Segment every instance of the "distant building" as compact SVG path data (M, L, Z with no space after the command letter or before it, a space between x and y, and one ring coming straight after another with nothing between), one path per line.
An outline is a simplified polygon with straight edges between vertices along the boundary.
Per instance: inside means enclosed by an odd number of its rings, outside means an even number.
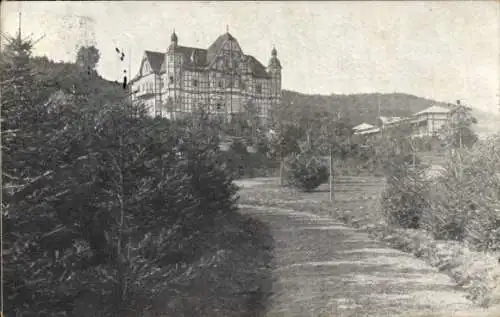
M352 128L353 130L353 134L358 135L368 135L375 134L379 132L380 132L380 128L377 127L373 125L366 123L362 123Z
M378 119L379 122L378 123L381 129L383 129L398 126L408 118L402 117L390 117L380 116Z
M446 126L451 119L450 115L453 109L436 106L435 105L428 108L413 115L410 121L413 126L413 135L417 137L430 136L437 136Z
M406 126L409 130L412 137L423 137L442 136L451 126L455 122L468 115L471 109L471 108L459 104L457 105L450 105L450 107L444 107L435 105L416 113L408 117L388 117L380 116L377 123L378 127L371 125L367 123L363 123L353 128L354 134L361 135L374 135L380 132L388 131Z
M142 101L148 108L151 115L175 119L202 109L204 111L228 121L246 112L258 117L265 123L269 117L271 109L278 106L282 100L282 91L281 64L278 58L276 48L272 49L270 59L266 67L254 57L243 52L236 39L229 33L222 34L206 49L179 45L178 35L174 32L171 36L171 42L166 52L145 51L140 67L139 73L131 80L132 94L134 99Z

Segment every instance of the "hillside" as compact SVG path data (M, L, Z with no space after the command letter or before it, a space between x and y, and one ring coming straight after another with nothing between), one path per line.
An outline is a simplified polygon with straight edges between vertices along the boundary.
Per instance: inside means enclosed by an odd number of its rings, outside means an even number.
M378 115L378 106L380 102L380 115L385 116L409 116L414 113L425 109L433 105L447 107L448 104L408 94L399 93L383 94L378 93L343 95L310 95L288 90L283 90L283 105L287 112L299 117L309 116L313 113L325 111L330 112L340 112L343 116L348 118L355 125L364 122L374 124ZM479 122L473 127L480 137L485 137L494 133L500 132L500 116L481 110L473 108L472 112Z
M78 86L84 87L88 90L93 92L94 98L94 102L104 103L109 102L117 102L125 99L126 93L121 84L109 81L105 79L95 72L89 73L74 63L62 62L56 62L45 57L34 57L31 61L39 81L44 83L43 88L43 92L47 98L57 91L60 91L68 93Z
M378 106L380 102L380 114L383 116L408 116L433 105L446 106L446 104L423 98L407 94L400 93L382 94L378 93L364 94L340 95L309 95L287 90L283 90L283 105L291 110L301 113L315 111L312 109L303 109L312 107L317 110L324 111L339 112L344 116L350 118L353 124L358 124L362 122L375 123L378 115Z

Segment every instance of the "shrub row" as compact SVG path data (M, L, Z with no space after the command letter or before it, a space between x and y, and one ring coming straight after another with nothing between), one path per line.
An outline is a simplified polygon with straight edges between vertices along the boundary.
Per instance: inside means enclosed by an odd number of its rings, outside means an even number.
M426 169L421 167L414 168L401 162L395 164L395 168L387 174L387 187L383 195L382 205L383 213L390 223L405 228L422 228L433 234L436 239L464 241L478 250L487 251L500 251L500 137L496 136L486 141L477 143L474 147L457 151L449 156L442 172L437 177L428 178Z

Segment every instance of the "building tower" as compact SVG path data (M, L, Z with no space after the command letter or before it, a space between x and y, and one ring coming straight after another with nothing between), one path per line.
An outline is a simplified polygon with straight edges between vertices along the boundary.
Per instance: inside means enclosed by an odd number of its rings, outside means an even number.
M182 62L182 54L179 54L178 49L178 37L174 29L171 35L171 41L165 57L166 59L165 63L166 67L166 78L164 78L165 85L167 93L166 103L167 108L166 110L170 118L174 119L178 116L178 112L181 111L180 107L183 103L181 94L182 76L181 72Z
M280 62L277 56L277 51L274 46L271 52L271 57L269 61L267 71L271 77L271 109L269 109L266 117L269 117L269 112L275 112L276 108L280 106L281 102L281 73L282 67Z
M174 51L177 46L178 42L178 38L175 32L175 28L171 36L171 40L170 49L171 47Z

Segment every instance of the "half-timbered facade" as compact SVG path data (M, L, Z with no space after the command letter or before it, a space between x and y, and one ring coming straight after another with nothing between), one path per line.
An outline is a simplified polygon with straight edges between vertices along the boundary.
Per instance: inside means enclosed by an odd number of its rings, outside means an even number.
M151 115L175 119L196 111L200 109L224 119L229 120L244 113L250 113L266 122L270 115L270 110L281 103L281 64L278 58L276 49L272 48L270 60L267 67L263 66L255 57L245 54L234 37L228 33L219 36L207 49L183 46L179 45L177 36L174 31L171 37L171 42L166 53L146 51L143 57L138 75L131 82L133 97L143 102L148 108Z

